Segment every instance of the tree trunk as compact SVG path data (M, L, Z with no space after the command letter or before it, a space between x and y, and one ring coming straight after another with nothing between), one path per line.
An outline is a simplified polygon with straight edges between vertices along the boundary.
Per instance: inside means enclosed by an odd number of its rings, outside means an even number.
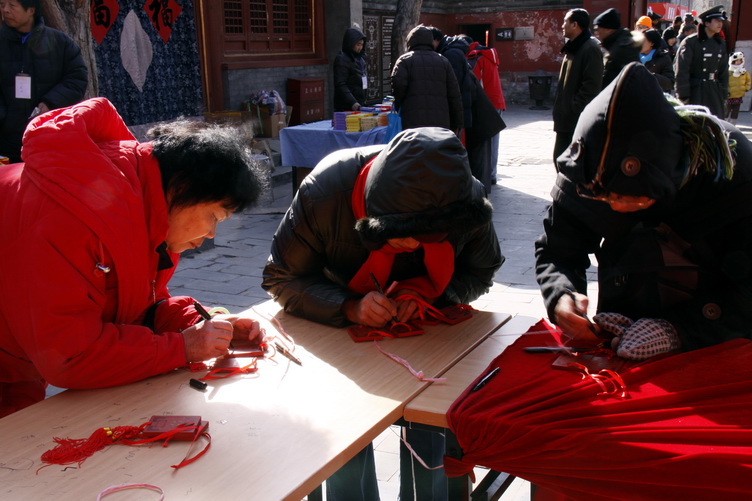
M41 10L46 25L63 32L73 39L80 49L85 63L89 70L89 80L85 98L98 96L98 89L97 68L90 26L90 2L86 0L40 0Z
M393 27L391 45L391 68L393 68L396 61L407 49L406 42L407 33L418 25L422 4L422 0L398 0L396 10L397 10Z

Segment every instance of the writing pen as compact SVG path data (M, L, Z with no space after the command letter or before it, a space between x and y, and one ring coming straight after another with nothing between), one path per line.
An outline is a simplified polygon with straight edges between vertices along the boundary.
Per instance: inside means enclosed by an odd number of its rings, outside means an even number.
M293 362L301 366L302 366L302 362L296 357L291 353L283 346L278 342L275 341L275 347L279 353L280 353L287 358Z
M500 372L500 367L497 367L492 370L485 376L472 388L471 393L479 390L483 387L494 377Z
M193 304L196 310L199 314L204 320L211 320L212 318L210 314L205 310L201 304L196 301L195 300Z
M581 353L593 350L595 348L586 348L563 346L532 346L530 347L525 347L524 351L528 353Z
M575 313L582 318L588 321L588 327L591 332L595 335L599 337L595 327L592 321L588 317L586 313L581 310L577 308L577 300L573 291L567 288L565 292L572 300L575 306Z
M212 319L211 315L205 310L201 304L196 301L193 302L194 306L196 310L202 318L206 321L208 321ZM234 351L233 345L231 340L229 343L229 350Z
M386 296L380 284L377 279L373 273L369 273L372 279L377 291L381 294ZM396 317L396 316L392 315L392 321L395 323L399 323L399 321Z

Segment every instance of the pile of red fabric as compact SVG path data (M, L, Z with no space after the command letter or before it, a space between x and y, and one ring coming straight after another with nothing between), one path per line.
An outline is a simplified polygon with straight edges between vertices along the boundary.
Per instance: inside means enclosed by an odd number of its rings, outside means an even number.
M446 415L464 453L462 460L445 457L446 474L452 476L471 473L475 464L516 475L542 488L541 492L572 500L749 499L752 488L752 340L738 339L700 350L657 357L641 363L629 364L618 372L628 389L625 397L598 394L602 389L591 379L583 379L580 373L550 367L558 355L525 353L524 346L556 345L560 340L555 328L542 320L502 353L454 403ZM477 381L494 368L500 366L500 373L478 391L470 391Z

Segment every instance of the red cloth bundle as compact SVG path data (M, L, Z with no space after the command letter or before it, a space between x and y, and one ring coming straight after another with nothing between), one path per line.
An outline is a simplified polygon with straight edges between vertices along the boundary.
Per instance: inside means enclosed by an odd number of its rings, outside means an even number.
M598 394L602 389L592 380L576 372L551 368L558 354L534 354L523 352L524 347L555 345L560 341L554 328L542 320L503 352L454 403L446 415L464 453L462 460L445 457L446 474L452 477L470 473L476 464L522 477L561 499L635 500L678 499L686 500L749 499L752 487L752 340L739 339L696 351L674 354L626 365L619 373L627 389L626 397ZM477 381L496 366L501 372L478 391L470 391Z

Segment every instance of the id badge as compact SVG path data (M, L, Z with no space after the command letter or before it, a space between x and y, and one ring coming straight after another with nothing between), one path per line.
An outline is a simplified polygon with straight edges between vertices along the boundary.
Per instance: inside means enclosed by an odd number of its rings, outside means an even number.
M367 89L367 76L363 75L362 78L362 87L363 89Z
M31 99L31 76L28 74L20 73L15 76L15 97L18 99Z

